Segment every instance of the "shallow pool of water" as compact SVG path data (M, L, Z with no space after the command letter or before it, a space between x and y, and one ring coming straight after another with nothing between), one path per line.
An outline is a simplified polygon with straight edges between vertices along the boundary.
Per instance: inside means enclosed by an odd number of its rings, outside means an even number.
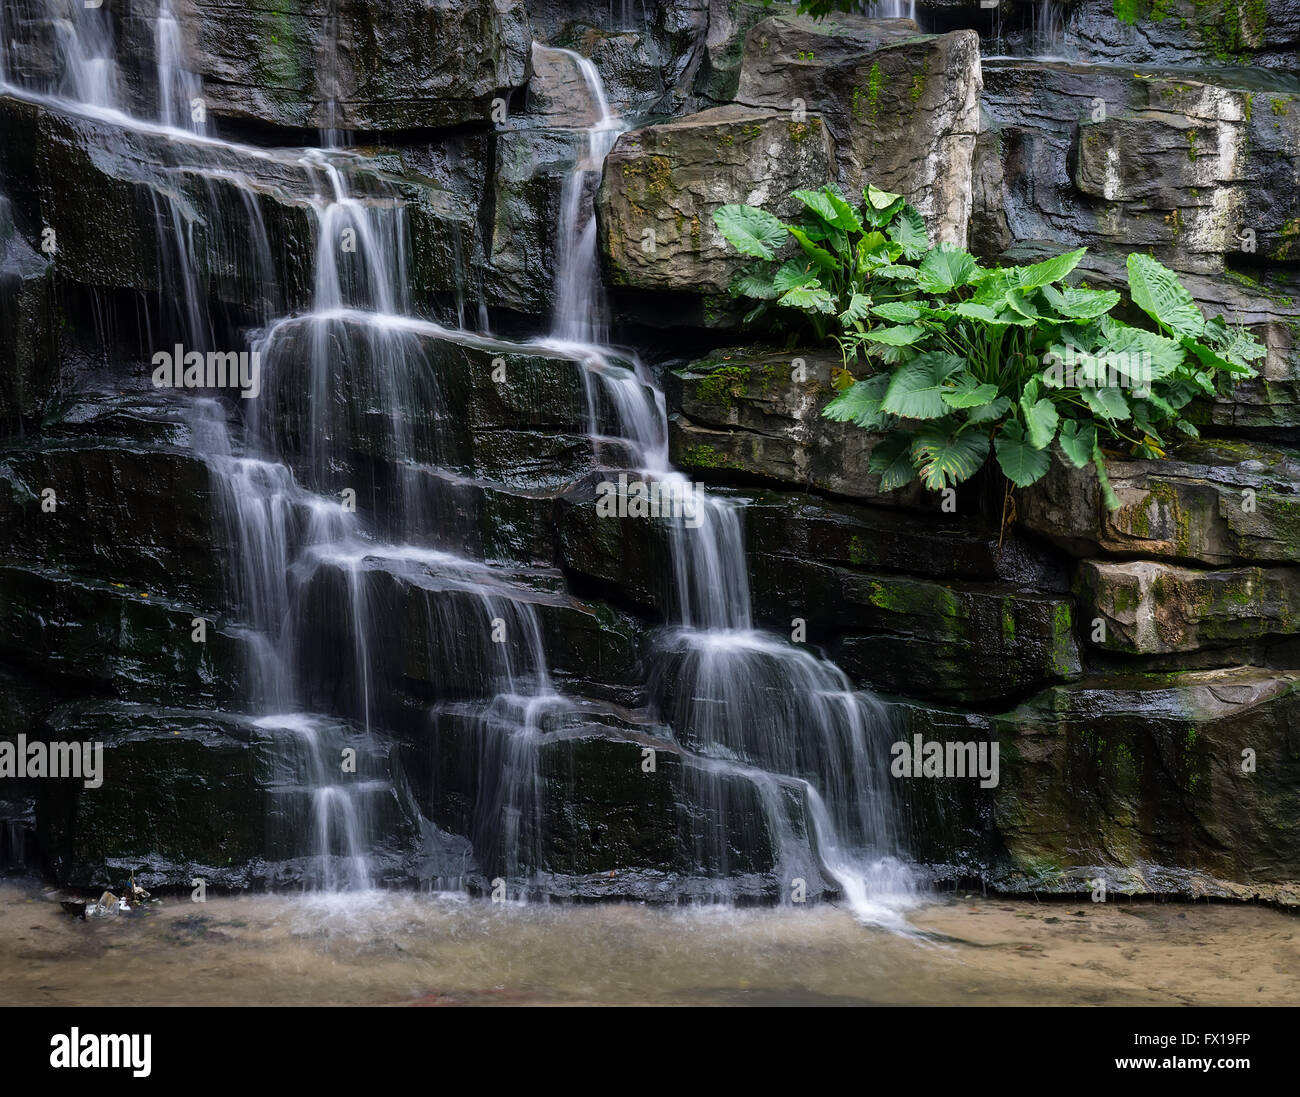
M912 936L864 927L846 910L827 905L798 909L657 908L642 906L507 906L444 896L381 893L323 898L266 895L211 899L203 905L174 897L140 915L82 921L62 913L57 894L32 885L0 884L0 1005L148 1004L153 1005L280 1004L451 1005L564 1004L1281 1004L1300 1000L1300 924L1293 915L1263 907L1215 904L1038 902L956 897L924 903L909 915Z

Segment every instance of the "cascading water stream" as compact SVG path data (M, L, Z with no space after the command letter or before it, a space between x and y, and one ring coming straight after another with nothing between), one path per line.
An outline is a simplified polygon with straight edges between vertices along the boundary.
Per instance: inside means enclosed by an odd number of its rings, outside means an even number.
M605 159L626 127L612 111L596 68L590 60L570 50L537 46L536 48L567 59L580 74L588 95L588 110L594 119L586 129L585 148L565 182L561 200L561 219L557 229L558 274L556 279L552 334L556 339L581 344L599 344L607 341L608 334L599 324L604 312L596 246L596 222L592 206L594 188L599 182Z
M311 847L309 881L322 890L363 890L376 882L368 860L382 798L394 796L392 783L338 774L339 749L355 742L368 751L391 671L382 660L384 629L374 584L397 583L428 598L429 651L503 628L511 643L484 642L479 657L490 688L478 717L482 751L474 824L475 844L497 849L513 885L535 865L541 791L538 757L549 728L573 708L552 683L536 610L489 565L459 556L455 528L439 529L437 494L454 489L454 466L437 429L445 394L418 341L431 338L506 349L511 345L415 319L408 295L405 204L390 193L352 194L347 177L360 158L337 150L304 150L293 163L315 181L315 253L310 308L266 323L250 344L263 363L265 399L251 402L244 445L232 445L225 405L210 399L194 401L190 420L197 447L210 467L232 553L231 601L249 657L258 727L276 742L288 850ZM661 638L652 694L682 749L697 794L725 811L724 782L739 779L756 789L784 878L817 872L804 832L812 832L816 860L864 918L890 924L911 888L895 858L882 743L889 730L878 706L830 663L754 628L745 566L742 512L733 501L704 496L698 528L681 520L670 525L676 614ZM554 316L550 337L524 346L578 360L587 379L594 447L646 477L688 485L668 463L665 399L640 361L608 350L591 196L621 130L592 62L567 52L588 91L590 121L562 199ZM132 118L119 107L107 23L72 12L60 37L63 75L58 87L20 93L147 135L164 136L193 161L162 170L234 184L247 220L242 236L263 284L273 267L253 183L219 162L234 146L202 132L187 109L201 91L185 71L179 27L166 3L156 26L160 122ZM352 706L345 719L314 713L304 687L316 660L338 653L303 649L312 618L303 598L333 573L352 651L338 666ZM169 197L157 217L170 225L183 325L199 345L211 336L194 234L198 213ZM397 476L400 497L364 521L336 495L358 472L355 449L363 433ZM721 836L696 834L699 864L727 865ZM597 405L614 411L617 435L595 433ZM239 147L240 154L285 164L285 154ZM434 609L446 591L463 596L464 608ZM293 448L279 434L285 421L299 428ZM801 802L801 825L791 815L791 796ZM381 525L399 536L384 544Z
M172 11L170 0L162 0L156 20L156 42L158 77L159 117L164 125L180 128L188 128L200 133L206 132L206 116L201 97L201 80L186 67L181 28Z
M740 508L734 503L701 494L693 522L680 515L669 526L678 622L662 634L653 692L678 742L709 763L691 772L707 798L720 805L725 799L720 780L738 773L758 786L783 872L801 861L799 845L787 824L774 781L799 785L821 862L862 920L901 927L899 909L911 903L915 885L898 856L886 764L893 735L881 704L854 689L840 669L806 651L754 630ZM550 344L584 361L589 378L618 416L623 441L642 477L673 485L679 498L688 496L690 484L669 465L664 400L639 362L623 367L596 337L605 327L597 282L594 211L583 220L574 196L598 181L604 158L617 139L595 68L587 62L579 67L598 107L587 146L600 161L578 161L567 184L558 236L562 252Z

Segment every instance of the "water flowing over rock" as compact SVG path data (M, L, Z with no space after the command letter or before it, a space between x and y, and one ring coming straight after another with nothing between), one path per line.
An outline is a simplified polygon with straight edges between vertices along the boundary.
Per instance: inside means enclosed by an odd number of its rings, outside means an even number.
M922 881L1077 894L1100 878L1120 892L1300 901L1294 742L1300 639L1300 400L1295 3L1146 5L928 2L818 20L745 0L286 0L133 0L92 10L70 0L12 0L0 26L0 736L104 743L103 787L0 777L0 857L72 886L158 885L358 892L398 886L537 899L766 902L842 899L864 922L900 929ZM1188 410L1203 432L1157 461L1107 457L1119 510L1107 511L1094 475L1060 461L1030 490L975 477L950 499L912 486L886 492L868 466L880 436L821 417L842 355L787 332L750 344L727 287L744 260L720 238L712 213L735 201L792 214L790 191L832 181L905 193L936 240L970 246L985 264L1089 245L1075 279L1124 288L1123 252L1149 251L1176 267L1203 308L1249 326L1268 347L1258 379ZM892 776L892 746L916 737L1002 750L998 783ZM154 384L156 355L254 355L257 387ZM1243 750L1269 761L1247 777Z

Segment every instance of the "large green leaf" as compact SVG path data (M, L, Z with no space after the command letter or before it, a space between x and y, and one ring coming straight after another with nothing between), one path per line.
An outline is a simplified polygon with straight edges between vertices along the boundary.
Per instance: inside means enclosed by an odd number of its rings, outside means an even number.
M851 206L842 194L837 194L835 187L823 186L821 193L835 216L826 218L832 225L846 233L862 233L862 218L858 216L858 211Z
M904 418L919 419L936 419L948 413L949 409L942 396L945 381L954 373L965 366L965 360L959 357L938 352L928 352L902 364L894 373L882 404L884 410Z
M1095 351L1105 371L1127 379L1131 385L1142 386L1163 378L1174 372L1184 361L1184 352L1179 343L1152 332L1127 325L1109 318L1102 319L1100 327L1104 339Z
M1042 398L1031 401L1022 397L1020 402L1030 443L1037 449L1044 449L1049 446L1056 432L1059 416L1054 404L1049 398Z
M1189 292L1182 286L1174 272L1148 255L1134 253L1129 255L1127 265L1130 294L1134 303L1160 324L1177 335L1196 337L1201 334L1205 326L1204 316Z
M864 216L866 222L875 227L884 227L903 208L905 201L901 195L883 191L869 184L863 193L866 200Z
M823 314L832 314L836 311L835 300L827 290L818 287L797 287L790 290L780 297L778 304L799 309L806 312L815 312Z
M1088 407L1099 417L1114 421L1123 421L1129 418L1131 413L1124 394L1119 388L1102 387L1100 388L1082 388L1080 393Z
M888 421L889 416L881 411L880 404L890 380L888 373L881 373L856 383L832 399L823 410L823 416L834 421L850 422L869 430L880 430Z
M908 323L921 317L923 311L916 305L909 302L887 302L876 306L871 309L873 314L896 323Z
M752 257L770 260L775 257L775 250L785 243L788 237L787 229L775 216L755 207L744 204L727 204L714 211L713 219L721 234L741 253Z
M1244 377L1257 376L1253 367L1246 363L1229 359L1198 340L1184 336L1180 341L1182 346L1196 356L1202 365L1211 367Z
M818 269L810 260L795 258L784 262L772 278L772 285L777 294L781 294L798 287L819 286Z
M841 325L847 328L856 322L864 320L869 314L871 305L871 298L863 294L853 293L845 310L841 312L839 318Z
M913 260L921 258L929 246L929 237L924 219L920 213L910 205L905 205L888 229L889 238L902 246L904 257Z
M1018 268L1016 279L1021 288L1026 289L1035 288L1059 281L1074 269L1087 251L1086 247L1025 267Z
M890 491L905 486L915 478L916 472L911 454L912 434L902 431L894 431L873 448L868 471L880 474L880 491Z
M1094 319L1107 313L1119 303L1120 295L1115 291L1101 291L1081 288L1067 287L1061 290L1051 285L1043 285L1040 292L1060 317L1078 320Z
M968 251L946 244L933 249L928 253L918 269L918 280L923 289L933 293L947 293L957 286L967 284L978 269L977 261Z
M928 424L917 431L912 444L912 457L927 488L938 491L945 487L965 480L977 472L987 458L989 447L988 435L978 431L954 432L945 428L945 424Z
M1047 451L1035 448L1028 439L1020 422L1013 419L1004 425L993 443L998 463L1006 477L1018 487L1025 487L1042 478L1050 467L1050 455Z
M729 288L732 296L743 296L761 300L774 300L779 294L774 285L770 268L762 264L751 264L740 271L734 276Z
M968 319L972 319L987 323L997 322L998 312L984 304L969 301L960 303L951 310L954 314Z
M1066 419L1061 423L1058 438L1061 448L1070 462L1077 468L1082 468L1091 462L1093 451L1097 438L1096 426L1092 423L1073 419Z
M792 197L802 202L806 208L829 224L841 229L846 229L849 227L836 225L837 214L829 199L828 195L821 189L815 190L800 189L793 192Z
M874 342L892 346L907 346L913 344L926 333L926 329L917 325L896 325L884 327L874 328L869 334Z
M971 301L976 304L982 305L1000 313L1005 307L1008 292L1019 287L1013 271L1001 269L984 272L978 283L977 290Z
M1250 368L1250 363L1265 358L1268 350L1251 332L1240 326L1228 326L1221 317L1207 323L1203 338L1220 356L1239 365Z
M998 395L997 386L986 383L982 384L972 375L965 373L956 378L956 385L942 391L942 398L951 408L964 409L990 404Z
M785 226L789 233L795 238L806 255L822 270L832 274L839 270L840 265L838 261L831 253L815 244L805 231L795 226Z
M1032 291L1026 293L1023 289L1014 288L1009 290L1006 296L1008 307L1020 316L1033 320L1040 320L1041 314L1034 300Z
M1012 405L1009 397L1003 395L982 406L977 406L970 411L967 417L967 422L972 424L996 422L1002 418Z
M918 268L904 264L889 264L873 269L870 275L874 278L880 278L902 282L914 282L918 280L919 276Z

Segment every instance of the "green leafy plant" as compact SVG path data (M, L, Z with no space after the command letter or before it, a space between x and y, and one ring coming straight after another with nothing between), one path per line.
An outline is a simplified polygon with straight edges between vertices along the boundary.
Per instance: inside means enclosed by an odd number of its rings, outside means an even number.
M870 469L880 474L882 491L896 489L918 478L931 490L941 490L972 477L991 455L1012 486L1029 486L1048 472L1054 441L1065 459L1078 468L1093 463L1108 507L1119 505L1107 478L1103 448L1119 448L1136 457L1163 457L1172 430L1195 438L1197 429L1180 413L1197 394L1213 397L1252 375L1265 350L1251 334L1218 318L1209 321L1172 271L1144 253L1127 257L1129 298L1145 319L1141 327L1119 320L1120 293L1065 283L1087 251L1082 248L1026 266L983 267L971 253L950 245L930 246L922 217L900 196L868 187L859 206L832 184L793 193L804 209L799 224L788 224L755 207L728 204L714 213L717 228L737 250L757 260L735 276L731 293L757 301L747 321L773 308L798 310L820 338L839 342L845 369L823 415L886 435L873 452Z

